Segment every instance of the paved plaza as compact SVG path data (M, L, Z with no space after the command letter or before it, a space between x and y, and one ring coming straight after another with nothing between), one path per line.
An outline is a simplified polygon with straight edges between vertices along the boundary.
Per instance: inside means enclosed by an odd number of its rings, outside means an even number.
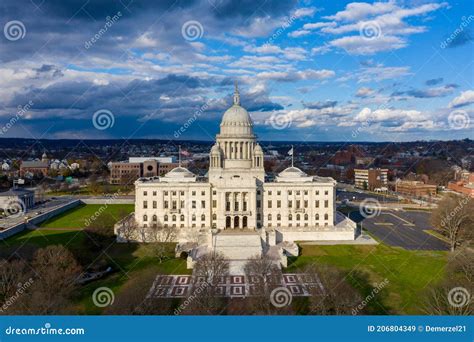
M184 298L191 295L200 288L207 286L204 277L199 277L188 275L159 275L155 280L148 294L148 297L157 298L157 297L166 298ZM316 277L305 274L296 274L292 273L290 274L276 275L270 278L268 285L274 288L283 287L287 289L292 296L309 296L313 293L321 293L323 289L321 282ZM218 296L227 297L245 297L255 295L257 287L262 281L261 276L229 275L220 277L217 287L217 292Z

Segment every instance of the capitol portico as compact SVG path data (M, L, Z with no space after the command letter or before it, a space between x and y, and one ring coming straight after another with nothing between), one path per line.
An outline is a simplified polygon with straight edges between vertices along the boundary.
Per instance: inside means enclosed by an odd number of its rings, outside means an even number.
M176 232L175 239L182 246L189 246L190 260L204 253L217 249L232 260L244 260L256 254L261 255L270 251L281 256L292 252L287 248L295 241L338 240L355 240L356 224L335 210L335 180L331 178L311 176L294 166L289 167L283 171L272 181L266 181L263 150L256 140L250 115L240 104L240 96L236 85L233 100L233 104L223 115L219 133L209 155L210 161L209 171L205 177L198 176L183 167L177 167L162 177L142 178L135 182L136 196L134 218L138 228L142 230L172 229ZM146 234L136 234L134 240L147 240ZM124 238L117 225L116 230L119 240Z

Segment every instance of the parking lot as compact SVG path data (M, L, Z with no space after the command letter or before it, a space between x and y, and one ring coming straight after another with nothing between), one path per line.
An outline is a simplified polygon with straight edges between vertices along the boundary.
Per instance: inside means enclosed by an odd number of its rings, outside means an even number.
M399 211L385 210L372 217L366 218L362 217L361 223L364 228L381 240L389 245L402 247L409 250L448 250L449 247L447 243L425 232L425 230L431 230L435 228L429 223L430 212L420 211ZM352 213L351 217L356 215Z

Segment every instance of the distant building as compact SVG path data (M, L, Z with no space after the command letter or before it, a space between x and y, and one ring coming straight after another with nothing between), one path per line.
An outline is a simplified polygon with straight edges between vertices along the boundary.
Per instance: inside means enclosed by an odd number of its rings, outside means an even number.
M355 183L355 187L362 189L371 190L371 191L377 188L387 187L388 179L388 169L383 169L379 168L373 169L359 169L355 168L354 171Z
M40 175L45 176L48 174L49 166L48 162L42 161L23 161L20 166L20 176L24 176L28 174L35 175Z
M452 181L448 183L448 189L461 194L469 196L474 198L474 173L468 173L464 172L459 176L458 180Z
M111 168L110 181L111 184L131 184L140 177L153 177L163 175L180 165L176 162L170 162L176 159L173 157L154 157L150 158L142 157L134 157L129 159L129 162L112 162L110 168ZM181 165L187 165L188 161L183 161Z
M395 185L395 191L399 193L417 197L426 197L435 196L437 191L437 186L435 185L425 184L424 182L420 181L398 180Z
M17 213L19 211L26 211L30 208L33 207L35 202L34 197L34 191L23 189L13 188L4 192L0 192L0 208L7 212L6 214L8 215Z
M356 165L361 166L367 166L371 165L374 161L374 158L372 157L356 157L355 162Z

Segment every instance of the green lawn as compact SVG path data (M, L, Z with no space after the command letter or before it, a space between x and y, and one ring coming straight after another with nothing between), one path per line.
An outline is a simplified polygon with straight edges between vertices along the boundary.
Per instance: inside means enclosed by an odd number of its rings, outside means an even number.
M71 251L77 257L87 260L86 265L97 260L101 260L106 264L113 267L114 273L103 279L88 284L80 289L74 304L77 312L87 314L99 314L103 311L92 303L92 294L95 289L101 286L110 287L117 295L123 286L134 279L139 279L145 274L189 274L190 270L186 270L186 260L180 259L174 259L174 243L167 244L169 259L161 263L151 254L147 245L131 243L129 244L112 242L102 253L93 252L89 249L88 236L83 230L85 226L85 220L91 217L97 212L102 216L107 216L110 227L124 215L133 211L134 206L127 204L114 204L109 206L101 205L81 205L41 224L41 228L34 230L28 230L4 240L1 247L5 253L10 254L14 251L28 250L39 247L45 247L49 245L63 245Z
M53 218L42 223L39 227L54 228L84 228L89 220L97 213L101 216L103 215L109 219L112 225L125 215L134 211L134 204L111 204L107 205L103 204L89 204L87 205L81 205L65 212Z
M293 258L286 272L294 272L312 263L333 265L347 272L347 280L360 291L363 297L368 296L378 284L387 279L388 283L379 293L376 298L369 302L367 309L370 314L423 314L423 296L426 286L439 281L443 276L447 258L447 252L435 251L410 251L381 244L374 246L340 245L330 245L318 246L302 245L299 257Z
M284 272L293 272L301 270L308 264L315 263L333 265L347 272L347 279L364 297L370 294L376 285L387 279L388 283L374 299L369 301L367 312L373 314L422 314L423 296L426 286L441 279L444 275L444 268L446 264L447 252L435 251L408 251L401 248L390 247L382 243L375 246L342 245L324 246L301 245L300 257L290 259L289 267ZM114 242L100 254L91 251L89 238L83 230L85 219L92 216L102 205L85 205L71 210L43 224L44 229L22 232L2 242L2 249L6 253L10 250L17 250L21 246L26 249L30 247L44 247L50 245L64 245L86 265L99 259L104 263L113 267L115 272L107 277L84 286L78 292L75 304L77 312L88 314L101 314L101 309L94 306L91 300L92 293L97 287L106 286L112 288L117 295L131 282L151 273L176 274L189 274L190 270L186 270L186 261L182 259L174 259L174 244L169 244L169 259L160 264L144 244L120 244ZM133 205L109 205L101 214L109 216L112 224L124 213L133 211Z

